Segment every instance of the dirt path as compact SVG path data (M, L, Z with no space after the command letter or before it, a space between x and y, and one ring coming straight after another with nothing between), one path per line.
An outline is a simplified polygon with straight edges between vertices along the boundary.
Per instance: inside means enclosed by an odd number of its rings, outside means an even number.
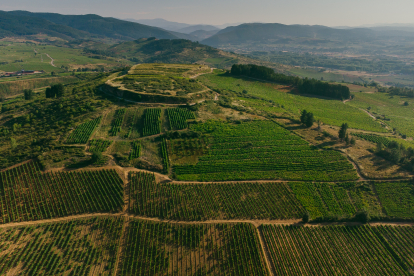
M58 67L54 65L54 60L50 55L46 53L46 57L47 55L51 60L50 64L54 67Z
M211 69L210 72L200 73L190 77L188 78L193 79L201 75L208 74L212 73L214 69L215 68L209 68Z

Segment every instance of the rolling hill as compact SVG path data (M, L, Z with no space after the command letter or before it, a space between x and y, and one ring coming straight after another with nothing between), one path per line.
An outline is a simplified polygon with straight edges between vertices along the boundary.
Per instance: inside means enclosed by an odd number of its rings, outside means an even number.
M275 69L275 64L271 64L232 53L226 52L200 43L182 39L173 39L175 40L150 38L148 39L142 39L120 43L115 45L97 44L92 43L88 45L84 43L80 46L84 51L94 55L108 56L127 59L136 63L194 63L205 64L216 68L227 69L237 62L243 64L250 63L270 66ZM76 45L71 45L71 47L76 47Z
M28 35L44 33L67 39L76 39L90 37L108 38L118 40L133 40L141 38L154 37L162 39L172 39L179 38L168 31L162 29L141 24L112 18L107 18L92 14L84 15L64 15L53 13L33 13L25 11L13 11L9 12L0 12L0 20L4 26L0 26L4 35ZM55 34L57 33L63 33L63 35Z

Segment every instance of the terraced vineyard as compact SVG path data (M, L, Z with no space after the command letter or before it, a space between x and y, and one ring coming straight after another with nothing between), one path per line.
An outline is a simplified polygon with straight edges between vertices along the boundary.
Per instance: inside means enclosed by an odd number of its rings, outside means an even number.
M131 220L128 225L127 232L127 237L124 243L125 247L119 266L119 275L269 275L259 241L256 229L250 224L214 224L184 225L135 220Z
M102 217L98 218L74 220L66 222L51 224L40 224L32 226L0 229L0 275L7 275L113 275L123 223L123 218Z
M272 260L276 275L407 275L413 267L414 243L412 237L413 227L389 227L349 226L308 227L263 225L261 228Z
M141 216L156 217L167 219L196 221L197 220L220 219L280 219L301 218L305 211L290 189L288 185L284 183L243 183L183 184L156 183L153 175L146 173L137 173L131 175L131 180L129 206L129 210L133 213Z
M143 118L143 136L149 136L161 133L161 109L159 108L150 108L145 110Z
M85 123L81 124L78 126L76 128L69 136L66 141L67 144L86 144L89 139L98 125L100 124L102 117L99 117L95 119Z
M187 109L179 108L168 108L167 111L168 118L171 130L178 130L188 128L188 125L187 120L191 119L195 119L195 114Z
M372 185L368 183L311 183L299 182L297 183L289 183L294 193L303 206L307 209L310 214L312 219L323 218L327 219L344 218L351 218L357 211L368 210L371 216L380 219L386 216L382 210L381 204L378 200L377 196Z
M132 160L140 157L141 151L141 143L138 141L133 141L135 142L131 142L132 146L132 148L129 158L129 160Z
M321 151L311 147L307 142L271 121L256 121L235 125L213 121L192 126L192 130L204 132L213 138L207 155L199 157L197 165L174 165L174 171L178 180L203 181L246 180L257 179L313 180L317 181L350 180L357 179L356 171L346 158L336 151Z
M126 109L124 108L117 110L115 116L114 115L114 120L112 123L112 128L110 132L111 136L117 136L117 134L121 131L121 127L124 119Z
M123 183L119 176L115 170L86 171L68 172L58 172L42 173L39 169L38 164L34 162L30 162L25 164L0 173L0 223L6 223L45 219L94 212L116 212L122 210L123 200Z
M97 139L93 139L88 143L90 143L89 152L102 152L106 151L106 149L114 142L110 140Z

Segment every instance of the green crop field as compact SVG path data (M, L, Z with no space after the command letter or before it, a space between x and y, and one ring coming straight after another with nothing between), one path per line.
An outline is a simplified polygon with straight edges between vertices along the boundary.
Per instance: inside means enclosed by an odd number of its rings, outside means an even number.
M151 222L150 221L132 220L128 225L124 251L119 266L120 275L269 275L264 258L264 254L260 247L259 240L256 229L250 224L212 224L186 225Z
M355 215L356 212L366 210L370 213L371 216L380 219L387 215L383 213L381 205L373 186L367 183L321 183L311 183L289 183L295 195L300 202L308 211L312 219L323 218L327 219L332 218L349 218Z
M304 210L288 186L284 183L225 183L203 184L196 183L182 184L157 184L153 175L146 173L131 174L131 188L129 202L129 208L131 212L141 216L180 220L189 220L194 221L198 220L219 219L280 219L301 218L304 213Z
M413 241L410 236L413 231L413 227L394 227L344 226L314 227L280 226L265 225L261 228L277 275L407 275L413 267L414 247Z
M123 219L106 217L108 218L96 218L75 220L52 224L41 224L30 226L0 229L0 249L2 254L0 256L0 274L5 275L15 274L17 270L19 275L89 275L93 274L112 275L114 271L117 253L122 230Z
M77 172L58 172L42 173L39 168L37 163L30 162L6 171L0 172L1 223L17 222L59 217L90 212L115 212L121 209L123 201L123 183L116 171L112 170Z
M375 187L382 205L384 209L390 217L409 219L414 218L414 186L412 182L378 182L380 183L375 183Z
M106 151L108 147L112 144L113 141L107 140L97 139L93 139L88 143L90 144L89 151L92 152L102 152Z
M66 143L71 144L83 144L87 143L87 142L93 133L96 128L97 128L101 121L101 117L99 117L95 119L85 123L81 124L78 126L76 128L69 136L66 141Z
M187 120L194 119L195 119L195 115L193 112L186 109L178 108L171 108L167 109L168 120L170 125L170 129L173 130L178 130L187 128L188 126Z
M369 115L355 107L345 104L338 100L318 99L320 98L302 96L278 90L275 85L258 81L231 77L221 73L202 75L201 79L211 86L232 91L241 92L245 89L248 94L261 97L270 100L274 101L277 106L274 109L268 106L267 110L278 113L287 112L299 116L301 110L305 109L313 113L316 119L320 120L325 124L340 126L344 123L348 123L349 127L352 128L380 132L388 132L380 124L372 119Z
M121 130L121 125L123 124L125 113L125 108L124 108L117 110L112 123L112 128L110 131L111 136L117 136L118 132L122 131Z
M149 136L153 135L158 134L161 132L161 109L159 108L155 108L151 109L146 109L143 116L143 136Z
M271 121L257 121L235 125L223 123L216 121L210 121L206 123L193 125L191 129L207 134L213 138L207 154L199 157L196 165L174 165L174 171L178 180L201 181L213 181L263 179L315 180L323 181L338 180L352 180L357 178L354 168L341 154L335 151L320 151L309 146L307 142Z

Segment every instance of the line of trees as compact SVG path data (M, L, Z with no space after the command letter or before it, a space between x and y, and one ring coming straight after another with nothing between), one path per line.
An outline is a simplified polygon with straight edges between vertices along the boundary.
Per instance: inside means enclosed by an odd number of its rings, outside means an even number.
M285 84L296 86L301 94L310 94L320 96L329 97L342 100L351 98L351 94L349 88L345 86L338 84L332 84L318 80L314 79L307 79L309 78L302 79L298 77L284 75L284 74L275 73L273 69L263 66L259 66L251 64L244 65L242 64L234 64L231 70L231 74L238 76L246 76L275 82Z

